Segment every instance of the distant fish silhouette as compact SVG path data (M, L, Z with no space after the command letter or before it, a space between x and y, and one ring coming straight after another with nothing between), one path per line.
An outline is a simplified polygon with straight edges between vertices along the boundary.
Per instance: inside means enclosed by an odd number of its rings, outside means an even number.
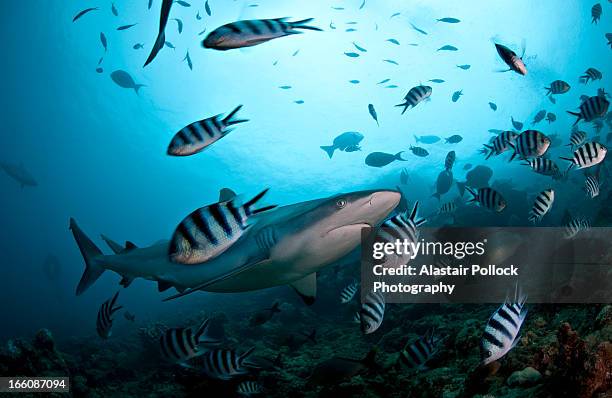
M139 89L145 86L144 84L138 84L134 81L132 77L128 72L121 70L117 70L112 72L110 76L113 81L120 87L130 89L134 89L137 94Z
M118 27L117 30L120 31L129 29L134 26L138 24L136 23L132 24L124 25Z
M86 14L92 11L100 9L97 7L91 7L93 8L88 8L83 10L76 14L73 18L73 22L77 21L79 19Z
M8 175L20 184L22 188L26 186L31 186L33 187L38 185L37 181L34 178L25 168L22 164L13 164L4 162L0 162L0 166L5 172Z

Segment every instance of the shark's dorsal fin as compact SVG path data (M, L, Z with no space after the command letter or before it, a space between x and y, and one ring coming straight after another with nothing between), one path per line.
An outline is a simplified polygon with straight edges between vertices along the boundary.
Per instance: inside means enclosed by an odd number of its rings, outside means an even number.
M312 305L316 298L316 289L317 285L316 278L316 273L313 273L301 279L290 284L290 285L302 299L307 305Z
M125 246L125 251L129 251L137 248L137 247L134 243L130 241L126 241Z
M109 247L115 254L117 254L121 253L124 249L121 245L109 238L104 235L101 235L101 237Z

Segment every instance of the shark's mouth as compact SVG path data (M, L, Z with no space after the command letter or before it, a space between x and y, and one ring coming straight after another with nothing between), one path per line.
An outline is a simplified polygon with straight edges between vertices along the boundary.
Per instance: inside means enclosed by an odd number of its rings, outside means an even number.
M331 233L336 232L337 232L341 230L357 230L361 231L364 228L372 228L372 225L366 222L359 222L357 223L349 224L337 227L330 230L325 234L327 235Z

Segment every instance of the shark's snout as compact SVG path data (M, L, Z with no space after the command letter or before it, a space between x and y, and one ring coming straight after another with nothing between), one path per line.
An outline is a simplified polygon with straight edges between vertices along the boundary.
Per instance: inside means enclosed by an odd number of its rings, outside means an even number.
M399 203L402 195L399 192L390 190L383 190L372 193L369 199L369 205L372 218L368 220L371 225L376 225L383 221L389 214Z

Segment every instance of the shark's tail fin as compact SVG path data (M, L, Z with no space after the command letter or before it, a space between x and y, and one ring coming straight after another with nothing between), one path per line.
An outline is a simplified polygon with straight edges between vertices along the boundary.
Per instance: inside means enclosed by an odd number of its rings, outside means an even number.
M86 290L100 277L104 270L101 266L96 263L96 257L104 255L99 248L94 244L78 226L72 217L70 220L70 229L80 250L85 262L85 270L76 289L76 295L80 295Z

